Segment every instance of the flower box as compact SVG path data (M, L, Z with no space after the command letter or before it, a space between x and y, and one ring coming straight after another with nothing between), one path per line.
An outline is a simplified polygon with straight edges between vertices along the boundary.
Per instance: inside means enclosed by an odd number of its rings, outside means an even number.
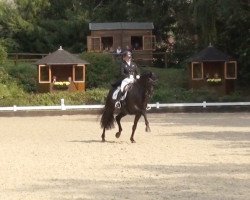
M67 81L64 81L60 82L54 82L53 84L53 88L56 89L68 89L68 87L70 84L71 83Z
M220 84L222 83L222 79L220 78L209 78L205 81L207 81L207 83L215 85Z

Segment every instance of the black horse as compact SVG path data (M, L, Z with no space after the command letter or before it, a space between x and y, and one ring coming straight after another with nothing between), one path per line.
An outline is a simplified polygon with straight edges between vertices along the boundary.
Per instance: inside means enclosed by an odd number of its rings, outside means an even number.
M105 142L105 130L113 128L115 119L118 125L119 129L117 133L116 132L116 137L119 138L121 134L122 130L121 124L120 122L122 117L126 116L127 114L131 115L135 115L133 128L132 129L132 133L130 139L133 144L135 142L134 138L134 134L137 126L138 121L143 114L144 120L145 118L146 131L150 133L149 123L147 119L146 110L147 105L153 93L153 90L157 80L157 76L151 72L144 72L139 79L134 82L131 87L127 93L126 99L122 102L122 106L119 111L117 116L114 119L115 107L115 100L112 99L113 92L116 90L116 87L112 87L109 92L106 101L105 106L102 112L101 122L101 126L103 129L102 137L102 141Z

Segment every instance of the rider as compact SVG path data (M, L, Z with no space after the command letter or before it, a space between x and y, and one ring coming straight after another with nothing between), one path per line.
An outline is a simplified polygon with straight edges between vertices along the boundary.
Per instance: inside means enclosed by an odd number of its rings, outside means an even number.
M132 83L136 80L134 79L139 79L140 77L139 73L139 69L136 64L132 61L132 54L130 51L126 51L123 53L123 57L120 72L123 79L121 83L121 88L117 98L117 102L115 103L115 107L120 108L121 106L121 105L120 101L122 97L126 91L126 86L131 83Z

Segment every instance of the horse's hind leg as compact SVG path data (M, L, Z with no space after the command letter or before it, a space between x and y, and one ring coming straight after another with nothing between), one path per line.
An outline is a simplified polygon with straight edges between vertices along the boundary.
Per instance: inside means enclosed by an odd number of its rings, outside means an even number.
M126 116L126 114L124 113L119 113L116 117L116 121L118 125L118 129L119 128L117 133L116 134L116 138L119 138L121 134L122 130L122 127L120 122L122 117Z
M151 131L148 120L147 121L147 116L145 112L144 111L143 116L145 120L146 130L146 132L151 132Z
M141 114L137 114L135 117L134 122L132 129L132 133L130 139L132 143L135 143L134 136L135 131L137 127L137 124L141 116Z
M105 142L105 127L103 130L102 136L101 134L102 140L102 142Z

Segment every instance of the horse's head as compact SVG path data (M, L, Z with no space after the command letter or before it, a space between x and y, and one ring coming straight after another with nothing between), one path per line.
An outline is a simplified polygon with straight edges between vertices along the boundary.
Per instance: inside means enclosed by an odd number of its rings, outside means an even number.
M154 73L150 71L146 71L145 73L144 71L141 75L141 78L140 78L142 82L146 83L147 84L154 85L152 86L156 85L156 84L158 80L158 76Z
M158 77L155 73L151 72L150 74L149 81L152 85L156 85L157 81L158 81Z

